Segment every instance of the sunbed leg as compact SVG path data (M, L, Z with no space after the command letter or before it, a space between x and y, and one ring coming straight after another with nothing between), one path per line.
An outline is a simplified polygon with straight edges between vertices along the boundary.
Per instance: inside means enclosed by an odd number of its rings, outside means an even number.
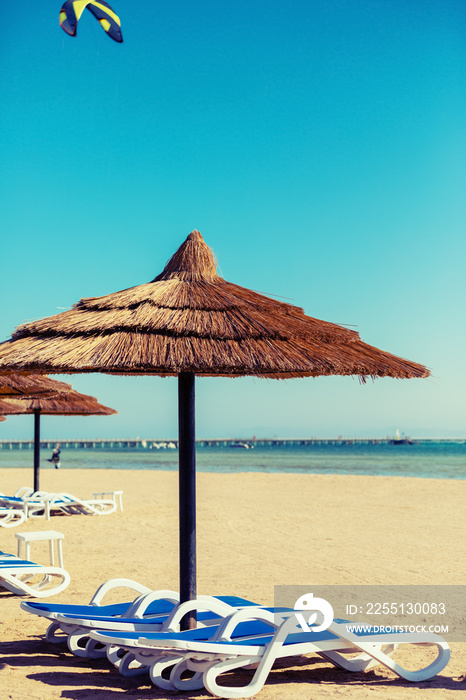
M89 640L86 644L85 649L87 657L91 659L95 659L102 658L106 657L106 645L96 640L89 638Z
M120 674L125 677L130 677L142 675L149 671L149 666L145 665L138 661L133 653L128 651L122 659L121 657L118 669ZM135 662L140 665L134 666L130 666Z
M47 629L45 637L46 641L55 644L59 644L66 643L67 639L67 635L57 636L56 632L61 630L59 623L52 622Z
M86 648L87 640L89 640L89 635L79 630L68 635L67 642L68 647L71 652L76 656L87 658Z
M169 656L171 657L161 656L160 658L151 664L149 671L151 681L159 688L163 690L174 690L174 687L170 681L162 675L165 670L184 660L183 657Z
M125 649L116 645L110 644L112 645L107 645L106 650L106 655L109 662L117 668L119 668L121 662L125 655L130 653Z
M319 652L319 655L329 661L334 665L347 671L354 672L363 672L380 665L380 662L375 660L373 657L366 653L362 653L355 657L351 658L347 658L338 652L334 651L328 651L326 652ZM396 644L391 644L384 647L381 644L376 646L387 656L391 656L399 645Z
M204 688L203 677L203 671L194 671L192 676L188 678L180 678L185 671L192 669L190 660L185 659L174 666L170 675L170 682L174 688L185 691L198 690Z
M272 658L267 658L267 652L261 658L257 669L250 683L245 686L237 687L223 686L217 684L217 677L223 673L238 668L242 668L246 665L252 664L257 662L257 657L244 657L238 661L238 658L228 659L219 663L215 661L212 666L204 671L203 678L205 688L212 694L224 698L245 698L253 696L261 690L268 676L270 670L276 657L274 653L268 655ZM273 649L273 643L270 648Z

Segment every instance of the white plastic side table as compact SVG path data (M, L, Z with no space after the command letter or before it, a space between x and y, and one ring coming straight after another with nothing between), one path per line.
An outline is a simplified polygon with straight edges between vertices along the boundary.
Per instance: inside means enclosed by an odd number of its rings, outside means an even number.
M53 545L56 540L59 566L63 569L63 560L62 541L64 538L64 534L53 530L51 531L32 532L22 533L15 533L15 537L18 539L17 556L21 559L21 546L23 542L25 546L25 559L30 561L30 542L48 540L49 542L49 548L50 562L52 566L55 564L54 551Z
M110 496L113 500L116 507L117 503L116 500L118 496L119 507L122 512L123 510L122 500L123 490L114 491L96 492L92 494L96 498L103 498L106 496Z

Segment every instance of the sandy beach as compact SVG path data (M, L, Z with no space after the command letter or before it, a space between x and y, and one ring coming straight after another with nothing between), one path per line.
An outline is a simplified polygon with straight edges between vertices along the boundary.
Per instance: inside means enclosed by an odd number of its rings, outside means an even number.
M466 584L466 521L464 513L466 481L455 481L384 477L247 473L230 475L198 474L198 592L206 594L234 594L272 606L275 585L398 584ZM91 498L94 491L123 489L123 509L108 516L56 516L50 521L34 519L15 529L0 529L0 550L16 553L16 532L56 529L64 534L64 563L71 576L71 584L64 592L47 600L65 603L87 603L100 583L115 577L127 577L153 588L178 589L177 476L175 472L44 469L41 474L41 489ZM66 648L45 643L46 620L22 612L17 596L1 592L0 677L3 697L15 700L50 700L58 698L77 700L110 700L124 694L133 698L212 697L200 690L189 695L166 693L152 686L148 677L125 679L104 660L90 661L74 657ZM453 643L450 663L434 681L411 685L380 666L364 675L337 670L317 657L302 657L293 668L283 662L276 666L258 697L264 700L316 700L339 697L344 693L356 699L379 698L458 698L457 690L466 690L466 644ZM8 495L32 481L32 470L6 469L1 471L0 490ZM46 543L34 543L30 558L41 563L49 563ZM431 652L419 649L403 652L399 659L408 666ZM134 598L128 590L108 601Z

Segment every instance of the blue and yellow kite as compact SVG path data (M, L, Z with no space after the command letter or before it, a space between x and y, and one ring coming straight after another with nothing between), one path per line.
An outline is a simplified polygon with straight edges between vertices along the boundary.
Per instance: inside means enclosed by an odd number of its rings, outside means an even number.
M62 6L59 17L59 21L62 28L71 36L76 36L78 22L83 12L86 7L94 15L108 35L117 42L123 42L120 19L112 9L108 3L103 0L67 0Z

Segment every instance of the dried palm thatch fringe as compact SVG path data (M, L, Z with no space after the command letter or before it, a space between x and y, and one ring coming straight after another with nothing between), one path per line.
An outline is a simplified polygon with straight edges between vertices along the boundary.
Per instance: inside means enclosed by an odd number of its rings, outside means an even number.
M0 398L31 397L49 397L70 391L72 388L70 384L57 381L44 376L27 373L17 373L9 372L0 374Z
M0 415L0 422L3 422L7 420L5 417Z
M74 373L97 372L115 374L154 374L171 377L185 371L205 376L234 376L247 375L277 378L329 375L359 375L363 381L367 377L389 376L398 378L427 377L430 373L424 366L405 360L363 343L356 331L307 316L302 309L228 282L218 276L214 256L198 231L193 231L169 261L162 272L151 282L101 297L81 299L71 310L18 327L11 339L0 345L0 368L19 369L50 373Z
M109 415L116 414L118 411L100 404L94 397L78 393L72 390L67 393L49 398L19 399L0 400L0 413L7 415L16 415L31 414L38 410L41 414L50 415L77 415L81 416L92 415Z

